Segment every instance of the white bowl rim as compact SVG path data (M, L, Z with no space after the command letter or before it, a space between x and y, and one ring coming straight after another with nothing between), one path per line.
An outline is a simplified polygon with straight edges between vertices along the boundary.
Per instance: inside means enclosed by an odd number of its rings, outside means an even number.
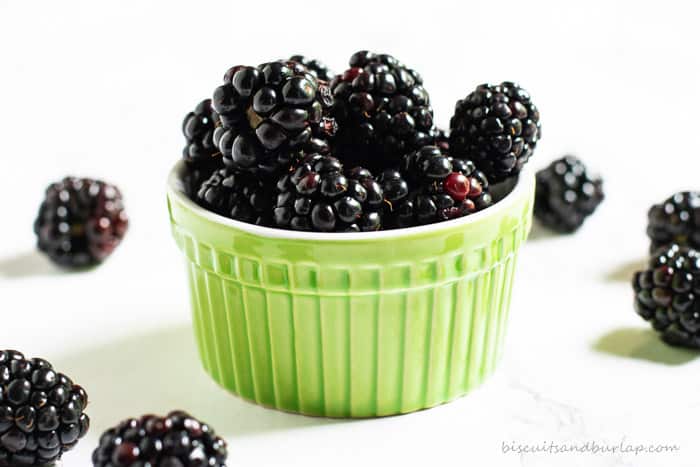
M529 191L535 182L534 171L529 164L523 168L513 189L502 199L488 208L473 214L456 219L420 226L406 228L368 232L341 232L335 233L298 231L281 229L270 227L264 227L228 218L208 210L198 205L185 194L183 182L180 175L184 169L184 162L180 159L170 172L167 185L168 196L176 199L197 215L215 223L221 224L250 234L255 236L283 240L299 240L319 242L338 241L369 241L376 240L397 239L443 231L475 223L486 217L497 215L520 199L524 192Z

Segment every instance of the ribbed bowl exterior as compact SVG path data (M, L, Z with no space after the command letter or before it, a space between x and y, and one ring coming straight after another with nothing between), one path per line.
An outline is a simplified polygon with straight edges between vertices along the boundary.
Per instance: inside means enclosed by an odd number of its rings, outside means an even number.
M186 257L196 338L204 368L218 384L241 397L269 407L310 415L336 417L372 417L406 413L437 405L467 393L493 372L502 352L518 250L526 238L531 224L533 189L523 190L506 207L471 223L438 225L432 231L386 238L319 241L271 237L242 230L201 214L201 209L171 191L168 197L173 236Z

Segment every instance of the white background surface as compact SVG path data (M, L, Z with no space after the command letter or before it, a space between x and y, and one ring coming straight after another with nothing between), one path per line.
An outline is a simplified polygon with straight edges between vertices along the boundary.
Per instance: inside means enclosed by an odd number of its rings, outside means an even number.
M681 188L700 188L697 140L700 91L698 12L675 2L575 2L423 2L416 6L385 2L187 2L187 8L163 2L0 2L0 345L47 358L89 389L93 430L65 460L65 467L86 466L100 432L127 416L183 408L213 425L230 443L230 466L318 465L697 466L696 428L700 409L700 364L696 353L666 348L633 312L629 275L644 263L647 246L644 230L647 207ZM422 72L439 122L447 126L455 101L483 81L518 80L531 92L542 113L543 138L531 163L539 167L571 150L604 174L608 199L578 234L557 238L536 231L522 252L505 358L497 375L482 388L457 402L413 415L357 422L324 420L279 413L247 404L221 391L200 370L192 340L184 268L168 229L164 190L165 175L182 150L181 119L201 98L208 96L230 64L255 64L294 53L316 56L340 71L352 52L365 48L393 54ZM113 258L92 273L61 274L35 252L31 225L46 184L68 173L106 178L122 187L131 219L131 231ZM681 452L640 456L626 455L519 456L502 454L502 442L589 441L615 444L624 438L629 443L679 444Z

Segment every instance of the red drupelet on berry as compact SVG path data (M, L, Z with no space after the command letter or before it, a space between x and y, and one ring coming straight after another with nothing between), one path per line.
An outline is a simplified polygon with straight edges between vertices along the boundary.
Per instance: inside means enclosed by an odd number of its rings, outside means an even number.
M390 228L400 228L433 223L465 216L492 205L492 199L488 191L488 181L484 175L476 169L472 162L446 156L437 146L426 146L404 157L400 171L388 169L383 172L379 179L385 194L386 203L385 224Z

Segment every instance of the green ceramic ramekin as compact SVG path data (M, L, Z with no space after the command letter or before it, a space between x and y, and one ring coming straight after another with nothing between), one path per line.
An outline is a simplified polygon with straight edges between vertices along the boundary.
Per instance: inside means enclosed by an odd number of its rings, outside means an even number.
M531 223L535 176L526 170L508 195L492 207L468 217L422 227L369 233L303 233L259 227L227 219L199 207L184 195L182 179L183 166L179 163L169 176L168 199L173 234L187 261L196 338L204 367L217 383L239 396L265 406L303 414L334 417L372 417L406 413L438 405L462 395L482 382L493 370L501 355L518 250L527 236Z

